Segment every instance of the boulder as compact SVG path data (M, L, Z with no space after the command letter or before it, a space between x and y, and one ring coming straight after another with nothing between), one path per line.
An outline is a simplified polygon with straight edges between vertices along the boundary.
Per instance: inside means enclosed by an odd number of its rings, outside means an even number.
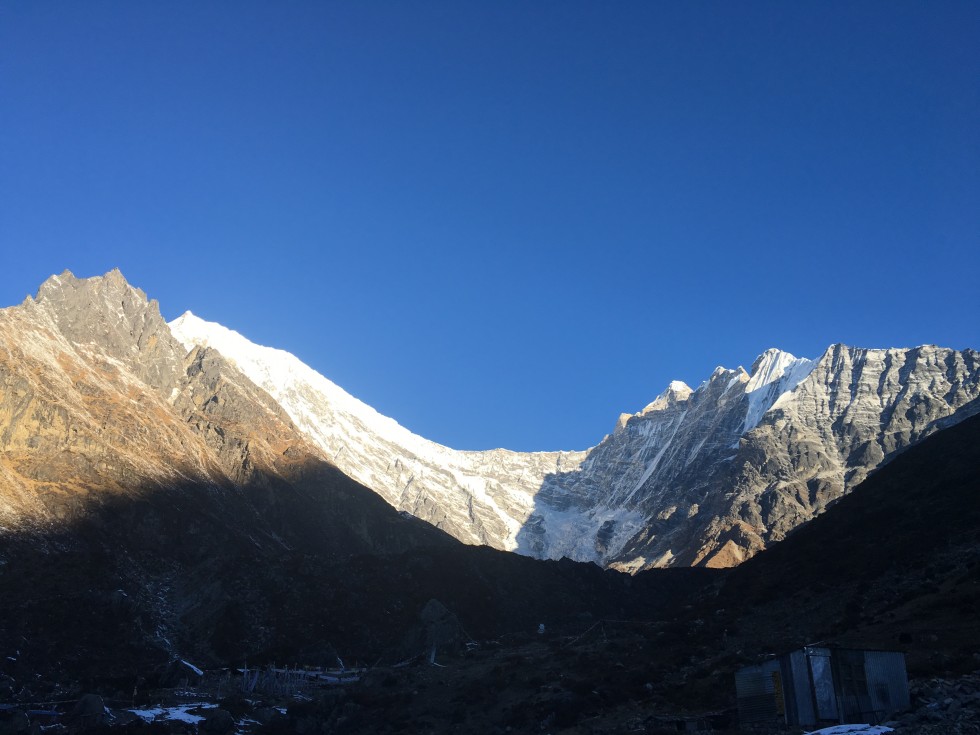
M104 699L100 695L90 693L82 696L76 703L70 712L69 719L75 730L83 732L109 723Z
M234 718L231 713L223 709L215 709L210 711L200 727L200 732L209 735L228 735L234 732L236 727L236 723Z

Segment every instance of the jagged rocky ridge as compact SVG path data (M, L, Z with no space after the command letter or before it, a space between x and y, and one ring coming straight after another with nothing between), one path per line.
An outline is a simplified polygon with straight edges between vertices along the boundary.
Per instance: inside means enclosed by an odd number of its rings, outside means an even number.
M870 350L833 345L817 360L799 359L782 351L768 350L748 370L718 368L697 390L677 381L638 414L621 416L614 431L593 448L577 452L456 451L419 437L357 400L288 353L252 344L241 335L187 313L169 325L187 348L205 345L214 347L275 398L295 422L340 470L377 491L391 504L433 524L468 543L480 543L541 558L567 557L628 570L684 565L731 566L745 560L822 511L890 457L937 430L979 412L980 364L976 351L924 346L912 349Z
M617 507L643 516L644 526L608 555L613 564L630 569L679 565L731 566L740 563L824 510L890 457L933 432L976 413L980 364L977 353L926 346L908 350L867 350L834 345L812 364L795 361L786 354L769 351L756 360L751 371L718 369L695 391L670 391L591 451L580 471L548 477L539 497L543 513L543 534L528 525L533 543L541 539L548 548L548 509L557 507L599 517ZM627 472L610 471L616 465L630 467Z

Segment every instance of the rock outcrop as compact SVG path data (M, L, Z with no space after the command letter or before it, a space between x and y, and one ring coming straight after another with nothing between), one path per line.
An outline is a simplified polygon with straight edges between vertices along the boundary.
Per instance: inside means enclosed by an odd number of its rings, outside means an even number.
M102 278L76 279L68 272L45 281L36 298L0 312L0 470L3 474L2 517L12 525L68 520L86 502L102 502L113 493L133 493L138 486L174 487L191 483L224 487L243 487L259 472L264 477L290 477L301 464L320 459L317 451L293 425L278 404L213 350L197 349L188 352L173 337L156 304L114 271Z

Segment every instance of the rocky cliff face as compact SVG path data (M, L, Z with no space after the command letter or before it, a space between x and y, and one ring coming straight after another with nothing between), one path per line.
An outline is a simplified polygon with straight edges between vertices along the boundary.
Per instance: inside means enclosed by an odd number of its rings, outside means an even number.
M655 408L636 415L594 450L578 472L548 477L538 501L545 510L570 504L599 519L612 508L624 509L645 518L642 528L606 557L609 564L630 570L675 565L731 566L740 563L816 515L855 486L890 457L937 430L979 412L980 364L977 353L926 346L908 350L866 350L836 345L813 363L771 351L757 361L751 373L718 370L696 392L667 393ZM608 476L616 461L643 473L635 484ZM601 488L613 488L604 497Z
M88 501L100 503L106 492L131 493L140 486L166 487L189 483L227 487L245 484L257 469L277 476L287 471L279 441L290 441L313 457L315 453L278 405L214 352L197 348L189 353L172 336L156 305L114 271L103 278L80 280L67 273L48 279L34 298L0 312L0 440L4 485L4 518L14 525L64 520Z
M91 282L78 281L68 274L51 278L42 286L36 299L28 299L20 306L0 310L0 467L3 483L1 514L7 526L69 519L77 512L94 486L117 493L137 480L163 484L184 476L207 482L222 483L226 478L213 453L207 452L166 400L179 380L185 350L172 338L158 311L116 274ZM159 361L139 361L139 342L160 356Z
M865 479L868 474L901 451L933 433L980 412L980 354L971 350L957 351L930 346L904 350L866 350L835 345L825 352L808 378L774 405L755 430L746 434L730 464L719 467L706 490L717 499L723 487L727 496L711 520L695 524L701 545L685 561L727 566L782 538L794 528L813 517Z
M622 560L622 548L632 539L665 530L682 518L697 516L703 497L693 497L684 490L703 482L707 470L724 461L745 431L751 430L778 397L795 387L811 371L813 362L771 349L754 363L751 375L742 370L719 369L696 391L676 381L652 403L634 416L622 415L614 432L588 453L587 458L575 472L549 474L536 498L536 509L520 536L521 545L533 554L563 553L574 557L598 552L602 561L636 561L643 565L636 550ZM660 567L675 564L673 551L669 546L649 563Z
M210 345L222 353L281 404L293 420L341 470L380 493L390 504L428 521L467 543L481 543L541 558L567 557L631 570L678 565L730 566L739 563L819 513L887 459L927 435L977 412L980 375L977 353L927 346L909 350L865 350L835 345L817 360L800 359L779 350L767 350L748 370L718 368L696 391L677 381L638 414L622 416L614 430L594 448L580 452L519 453L502 450L459 452L418 437L349 395L286 352L254 345L238 334L188 313L170 325L185 346Z

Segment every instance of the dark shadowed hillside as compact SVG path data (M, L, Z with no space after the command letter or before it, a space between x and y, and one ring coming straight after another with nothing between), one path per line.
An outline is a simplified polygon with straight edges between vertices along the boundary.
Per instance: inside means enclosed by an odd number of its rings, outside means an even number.
M299 485L279 488L276 504L256 515L247 497L254 490L195 486L138 491L135 499L106 502L86 510L72 524L42 533L3 536L1 547L0 651L18 651L16 670L49 673L63 671L90 680L150 677L177 655L210 666L269 660L322 664L322 652L334 650L361 660L394 660L410 653L400 648L428 600L437 599L457 614L468 635L481 639L594 617L650 617L679 597L689 597L706 572L681 570L637 578L574 562L542 562L485 548L465 546L420 521L403 517L368 491L327 467Z
M906 650L912 675L954 677L979 667L980 635L976 621L980 589L978 484L975 470L980 464L980 418L946 430L896 458L815 521L735 571L665 570L629 576L571 562L541 562L487 549L464 546L386 508L375 509L373 529L388 527L395 536L417 538L413 547L342 553L325 538L296 536L294 549L254 545L246 526L231 527L196 487L147 494L142 502L103 506L55 535L5 538L2 584L4 649L20 651L3 669L21 682L43 671L42 683L121 692L136 679L164 672L174 649L208 667L242 659L324 663L336 654L375 666L363 682L291 710L272 732L295 732L301 721L334 732L456 732L507 731L597 732L668 731L682 714L715 713L713 722L730 722L735 668L814 640ZM420 611L435 597L453 613L476 649L440 648L438 668L421 659L404 669L390 666L413 652ZM362 489L328 469L315 478L321 490L359 508ZM288 519L267 515L273 526ZM169 651L158 637L171 636Z
M759 557L729 572L718 602L730 610L738 610L747 627L764 629L774 642L798 644L803 637L830 638L909 650L912 668L921 672L972 670L980 665L974 654L980 652L980 418L974 417L946 430L899 455L826 512Z

